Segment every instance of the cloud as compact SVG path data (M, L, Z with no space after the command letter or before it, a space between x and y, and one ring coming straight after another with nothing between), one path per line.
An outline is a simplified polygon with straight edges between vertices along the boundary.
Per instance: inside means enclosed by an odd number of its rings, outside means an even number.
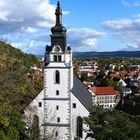
M123 6L128 8L129 7L139 7L140 5L140 1L137 1L129 2L126 0L122 0L121 3Z
M138 15L137 13L137 17L140 18L140 12Z
M29 47L31 48L35 46L35 41L33 40L32 39L29 43Z
M26 41L12 42L10 43L12 46L20 49L26 53L37 54L44 54L45 50L45 45L47 45L43 43L38 41L32 40L30 41L28 41L24 42Z
M70 11L63 11L63 15L69 15L70 13Z
M8 21L8 17L9 13L8 11L1 11L0 14L0 20L4 21Z
M21 42L13 42L15 43L10 43L13 47L18 48L20 48L21 49L23 45L23 43Z
M134 43L129 43L126 45L127 46L119 50L122 51L140 51L140 42L134 42L136 43L132 42Z
M126 42L127 46L127 49L129 46L129 50L131 47L132 51L137 45L137 49L139 49L140 51L140 37L139 39L140 33L140 18L135 18L137 19L122 19L114 20L104 21L102 24L103 27L111 31L112 35L116 38L120 39L121 41Z
M106 35L104 32L100 32L96 30L89 28L82 28L80 29L69 29L68 32L68 39L69 43L72 47L74 51L92 51L97 49L97 39Z
M28 33L33 33L37 32L37 28L29 27L25 28L21 28L24 29L22 30Z
M106 33L95 30L91 28L71 28L73 29L68 29L67 33L68 39L67 37L68 44L72 47L73 51L90 51L97 50L98 48L98 39L100 39L102 37L106 36ZM44 42L49 45L50 45L50 39L49 34L44 33L40 35L35 38L35 40Z
M139 48L140 44L132 43L127 44L127 47L130 48L136 49Z
M48 32L50 29L50 27L54 26L55 20L55 11L56 5L51 4L49 0L0 0L0 38L1 40L5 40L23 51L29 53L35 53L35 54L43 52L45 44L44 45L44 40L41 40L37 39L42 33L46 35L47 37ZM63 11L63 15L67 15L71 12L69 11Z
M140 29L139 31L140 27L140 19L120 19L118 20L114 20L104 21L102 24L103 27L111 31L113 35L121 39L126 41L131 40L135 39L134 40L136 41L137 39L139 42Z
M9 42L16 47L21 49L25 52L32 53L38 53L42 52L43 49L46 44L44 44L44 40L48 41L48 37L46 38L48 31L47 32L41 31L44 30L49 29L54 25L55 19L55 10L56 6L51 4L49 0L0 0L0 33L1 37L9 39ZM96 30L88 28L83 28L81 29L69 29L68 32L69 39L68 40L72 47L73 47L74 51L85 51L96 50L98 47L98 38L105 36L105 32L100 32ZM69 11L63 11L63 15L67 15L71 12Z
M94 48L97 44L97 39L93 38L90 38L83 40L82 43L87 46L93 47L94 45Z
M27 32L28 31L32 33L31 28L49 28L54 25L55 19L55 10L56 6L51 4L50 4L49 0L0 0L0 33L5 33L16 32L21 30L21 28L28 28ZM69 11L64 11L64 15L66 15L70 13Z
M0 32L3 33L15 32L20 31L21 27L24 28L28 28L28 32L30 30L31 32L31 28L29 30L29 27L32 27L32 28L37 27L47 27L53 24L54 22L55 17L54 13L55 9L55 6L49 3L49 0L19 0L21 1L13 0L1 0L0 5Z

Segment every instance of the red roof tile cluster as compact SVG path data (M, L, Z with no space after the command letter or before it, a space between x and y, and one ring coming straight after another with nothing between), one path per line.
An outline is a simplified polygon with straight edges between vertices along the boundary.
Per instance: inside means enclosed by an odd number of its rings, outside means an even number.
M115 93L115 91L113 87L92 87L90 88L92 92L93 92L97 95L114 95Z
M114 78L120 78L120 74L111 74L111 77Z

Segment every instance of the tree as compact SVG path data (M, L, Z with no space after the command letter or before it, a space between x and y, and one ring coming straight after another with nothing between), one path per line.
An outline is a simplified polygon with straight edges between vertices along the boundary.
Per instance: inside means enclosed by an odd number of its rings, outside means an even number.
M26 127L26 125L21 119L21 115L15 110L11 108L11 110L9 110L10 106L9 104L1 106L0 107L0 111L2 114L0 116L1 121L0 122L0 139L3 140L28 140L28 135ZM2 112L6 111L5 112L5 113Z
M140 136L140 131L139 133L140 127L138 123L140 121L140 117L139 116L136 120L134 116L131 116L121 111L114 110L112 111L103 109L101 106L93 106L90 112L89 116L84 118L84 122L90 127L88 128L90 129L86 130L87 134L87 137L91 137L96 139L97 140L139 140Z
M23 121L21 113L25 108L38 93L42 90L43 86L43 78L38 78L38 77L33 79L29 78L28 74L34 74L34 71L31 70L31 67L33 64L38 65L39 63L38 59L33 55L26 54L24 53L20 50L15 48L8 44L4 42L0 41L0 140L27 140L28 138L28 133L26 124Z

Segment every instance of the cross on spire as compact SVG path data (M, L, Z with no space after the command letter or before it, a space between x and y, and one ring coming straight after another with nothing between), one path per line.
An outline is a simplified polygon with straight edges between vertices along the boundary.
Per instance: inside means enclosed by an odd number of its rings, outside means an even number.
M58 0L57 5L57 7L60 7L60 0Z

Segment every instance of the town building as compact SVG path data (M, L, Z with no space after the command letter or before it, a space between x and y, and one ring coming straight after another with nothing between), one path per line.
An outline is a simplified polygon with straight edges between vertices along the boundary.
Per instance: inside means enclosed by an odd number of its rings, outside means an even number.
M132 93L132 92L131 88L123 87L121 89L121 93L122 97L130 96Z
M92 94L92 101L94 105L99 105L103 106L103 108L111 109L115 107L117 102L117 96L119 95L118 92L115 91L113 87L90 87L89 90Z

